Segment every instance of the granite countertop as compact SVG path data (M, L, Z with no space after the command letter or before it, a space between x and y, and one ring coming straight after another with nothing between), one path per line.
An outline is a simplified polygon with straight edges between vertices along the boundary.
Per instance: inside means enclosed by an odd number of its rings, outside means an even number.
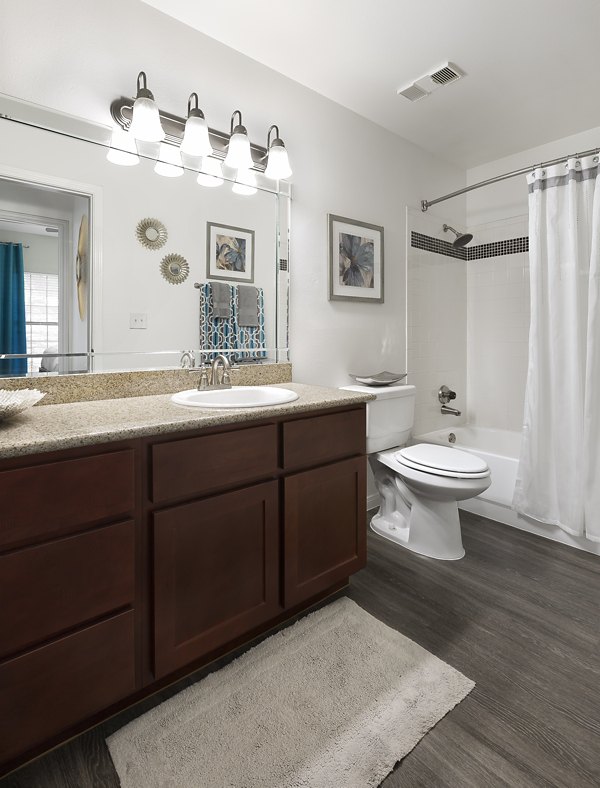
M6 422L0 422L0 459L133 438L148 435L178 432L223 424L260 420L272 416L297 413L366 402L375 398L372 394L294 383L284 383L275 386L294 390L300 397L292 402L272 407L241 409L215 409L193 408L175 405L170 400L170 394L69 403L34 407Z

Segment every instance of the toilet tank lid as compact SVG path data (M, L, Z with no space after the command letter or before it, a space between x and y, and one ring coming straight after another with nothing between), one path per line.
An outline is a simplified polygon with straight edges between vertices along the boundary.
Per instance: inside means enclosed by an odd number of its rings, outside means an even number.
M378 399L399 398L411 396L415 395L416 386L407 384L403 385L397 385L383 386L377 387L358 384L354 385L339 387L344 390L373 394Z

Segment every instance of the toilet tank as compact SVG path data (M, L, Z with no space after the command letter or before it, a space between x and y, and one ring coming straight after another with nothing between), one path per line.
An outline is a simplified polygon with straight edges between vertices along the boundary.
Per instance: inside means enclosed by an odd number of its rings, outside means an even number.
M376 399L366 403L367 415L367 453L372 453L403 445L408 441L413 427L416 388L412 385L403 385L379 387L356 385L342 388L347 390L358 391L375 395Z

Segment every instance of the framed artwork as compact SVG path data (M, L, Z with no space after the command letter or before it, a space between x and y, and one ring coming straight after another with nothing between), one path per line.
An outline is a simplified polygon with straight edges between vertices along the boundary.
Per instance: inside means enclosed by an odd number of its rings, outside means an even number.
M254 253L255 231L251 230L207 222L207 279L225 280L252 283L254 279Z
M379 303L384 302L384 227L366 223L331 214L328 216L329 226L329 300L348 300Z

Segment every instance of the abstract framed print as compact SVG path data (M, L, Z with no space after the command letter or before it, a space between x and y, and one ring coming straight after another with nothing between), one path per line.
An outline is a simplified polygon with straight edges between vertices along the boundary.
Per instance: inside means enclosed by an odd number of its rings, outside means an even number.
M207 222L207 279L213 279L253 283L254 279L254 251L255 231L251 230Z
M329 228L329 300L349 300L378 303L384 302L384 227L330 214L328 218Z

